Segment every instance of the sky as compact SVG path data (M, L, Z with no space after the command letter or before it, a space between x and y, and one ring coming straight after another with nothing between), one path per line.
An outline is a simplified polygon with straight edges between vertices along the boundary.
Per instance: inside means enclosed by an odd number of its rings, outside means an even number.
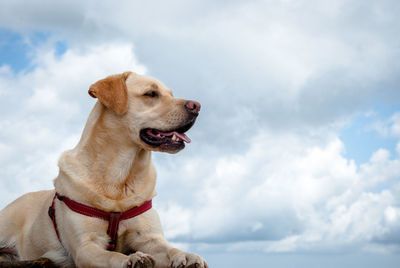
M203 255L212 268L254 267L396 267L400 261L400 23L400 1L338 0L213 1L209 0L133 1L79 1L13 0L0 3L0 209L25 192L53 188L52 181L58 174L57 160L61 153L77 144L89 113L95 102L86 92L92 83L109 75L129 70L157 78L173 90L175 97L198 100L203 105L197 122L188 134L193 142L177 155L154 153L153 158L158 173L157 190L154 206L158 210L167 239L180 248Z

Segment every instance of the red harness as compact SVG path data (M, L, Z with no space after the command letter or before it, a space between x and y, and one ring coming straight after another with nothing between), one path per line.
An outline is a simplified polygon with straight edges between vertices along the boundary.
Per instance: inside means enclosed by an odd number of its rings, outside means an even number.
M62 245L61 241L57 226L55 215L55 209L54 202L56 198L64 203L73 211L86 216L99 218L105 220L109 222L107 233L111 239L108 245L107 249L111 251L115 250L117 242L119 223L122 219L123 220L135 217L143 213L152 208L152 200L147 201L141 205L130 209L126 211L122 212L108 212L92 207L86 205L72 200L65 196L61 196L57 192L54 197L51 205L49 209L48 213L51 219L58 238Z

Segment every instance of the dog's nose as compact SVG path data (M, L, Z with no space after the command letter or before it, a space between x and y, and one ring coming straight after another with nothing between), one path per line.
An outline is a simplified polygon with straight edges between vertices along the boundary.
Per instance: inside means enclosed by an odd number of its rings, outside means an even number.
M190 113L194 115L198 115L199 112L201 107L200 103L195 101L190 100L186 102L185 102L184 106L186 110Z

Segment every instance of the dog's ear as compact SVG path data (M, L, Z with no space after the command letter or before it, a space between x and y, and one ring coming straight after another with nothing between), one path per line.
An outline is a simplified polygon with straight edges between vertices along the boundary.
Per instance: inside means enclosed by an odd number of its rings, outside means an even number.
M132 72L125 72L121 74L113 75L109 76L104 79L98 81L90 86L88 93L94 98L98 98L106 107L114 111L117 115L122 115L126 113L128 108L128 95L126 83L126 80L131 73Z

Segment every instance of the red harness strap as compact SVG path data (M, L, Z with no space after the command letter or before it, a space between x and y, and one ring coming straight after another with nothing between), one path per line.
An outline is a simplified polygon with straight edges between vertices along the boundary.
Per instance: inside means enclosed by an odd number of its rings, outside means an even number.
M65 196L62 196L56 193L53 199L52 203L50 207L48 213L51 219L58 238L61 244L61 241L57 227L55 215L55 209L54 202L56 198L64 203L73 211L86 216L99 218L105 220L109 222L107 233L111 239L108 245L107 249L112 251L116 248L118 234L119 222L123 220L135 217L143 213L152 208L152 200L147 201L141 205L130 209L126 211L122 212L108 212L92 207L86 205L72 200Z

